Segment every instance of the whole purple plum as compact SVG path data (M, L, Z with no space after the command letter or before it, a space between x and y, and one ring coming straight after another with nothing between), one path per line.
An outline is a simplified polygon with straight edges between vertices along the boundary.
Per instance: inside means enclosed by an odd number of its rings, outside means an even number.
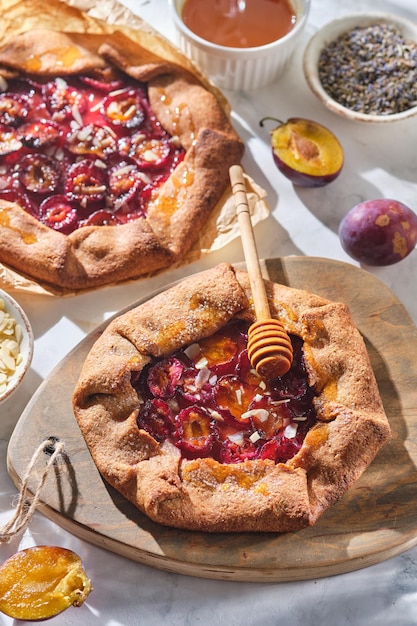
M351 209L342 220L339 229L339 237L344 250L353 258L362 263L375 266L381 266L390 265L400 261L412 252L417 242L417 215L408 207L399 201L381 198L360 203Z

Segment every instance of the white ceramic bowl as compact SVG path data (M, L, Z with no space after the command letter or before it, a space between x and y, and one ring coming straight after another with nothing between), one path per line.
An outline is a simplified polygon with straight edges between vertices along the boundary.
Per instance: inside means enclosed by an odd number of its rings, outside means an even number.
M0 393L0 402L2 402L11 396L20 384L30 367L33 354L34 341L33 332L29 321L24 311L17 301L6 292L0 289L0 298L4 303L4 309L7 315L13 318L21 329L20 350L21 359L13 375L8 376L6 389ZM0 337L0 348L2 341Z
M303 60L303 69L306 80L311 90L329 110L347 119L363 122L373 122L384 123L402 120L417 115L417 105L405 111L386 115L370 114L355 111L344 106L334 100L323 87L320 81L318 71L318 63L322 50L341 35L357 27L364 27L378 23L385 23L397 26L407 41L417 41L417 24L400 16L379 12L373 13L357 13L345 16L332 21L319 30L310 40L305 49Z
M203 39L191 31L184 23L181 17L182 9L185 0L169 0L172 12L173 20L176 28L179 46L185 55L192 59L202 72L211 79L214 84L221 89L244 90L258 89L275 81L284 71L299 41L305 27L310 7L310 0L291 0L298 19L294 27L288 34L272 43L252 48L236 48L217 45ZM207 6L209 11L209 0Z

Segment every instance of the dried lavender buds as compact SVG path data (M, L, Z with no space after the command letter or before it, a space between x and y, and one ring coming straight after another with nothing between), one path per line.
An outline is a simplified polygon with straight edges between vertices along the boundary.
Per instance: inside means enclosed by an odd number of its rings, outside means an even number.
M364 27L356 27L335 39L321 53L318 66L319 78L324 89L335 101L349 109L365 114L390 115L405 111L417 105L417 43L406 40L396 26L384 23L378 23Z

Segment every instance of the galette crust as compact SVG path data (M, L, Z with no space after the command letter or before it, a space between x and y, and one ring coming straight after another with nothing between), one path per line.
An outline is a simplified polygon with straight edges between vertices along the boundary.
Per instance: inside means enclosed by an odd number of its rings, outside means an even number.
M20 73L50 77L97 71L104 73L112 67L120 69L127 75L147 84L151 106L166 131L177 138L186 151L185 158L162 186L146 217L120 226L93 226L83 227L66 236L43 225L17 204L0 200L0 261L24 275L55 287L71 290L91 288L135 278L167 267L183 258L198 236L229 184L228 169L232 164L240 162L243 152L243 144L233 128L220 100L190 72L180 66L159 57L118 31L107 34L53 32L49 30L34 30L16 35L0 48L0 76L7 78Z
M74 414L95 462L104 479L155 522L174 527L211 532L269 531L274 532L292 531L314 524L323 512L340 498L366 469L391 433L364 342L344 304L332 302L308 292L265 281L272 314L281 321L289 332L302 337L310 384L316 387L318 394L315 400L318 422L309 432L299 452L289 462L276 464L266 459L226 465L211 459L182 460L178 450L171 444L158 444L149 434L137 428L138 398L130 382L131 372L139 372L154 356L168 356L181 347L212 334L233 318L254 320L248 276L225 263L212 269L191 277L113 320L95 343L86 359L73 395Z

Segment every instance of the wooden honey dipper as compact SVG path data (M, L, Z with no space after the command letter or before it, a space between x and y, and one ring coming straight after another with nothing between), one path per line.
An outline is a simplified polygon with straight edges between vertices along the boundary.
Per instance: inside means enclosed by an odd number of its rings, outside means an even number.
M264 281L262 275L253 231L244 178L242 169L240 165L235 165L230 168L229 172L239 225L246 264L254 303L256 320L248 329L248 356L251 364L260 376L270 379L282 376L290 369L293 357L293 351L291 341L281 322L271 317Z

